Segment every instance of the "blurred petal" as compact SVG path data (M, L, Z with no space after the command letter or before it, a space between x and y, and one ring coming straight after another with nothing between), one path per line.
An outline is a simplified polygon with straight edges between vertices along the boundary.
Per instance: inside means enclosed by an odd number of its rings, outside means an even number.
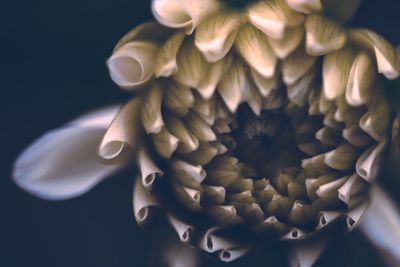
M151 217L151 213L153 209L158 207L159 206L157 202L150 194L145 188L142 183L142 179L138 176L135 181L133 196L133 205L134 215L136 220L139 225L143 226Z
M21 154L15 163L13 176L16 183L25 190L39 197L52 200L61 200L74 197L82 194L86 192L108 176L119 169L122 165L105 165L99 162L97 155L97 147L106 129L117 113L119 107L111 107L87 115L77 119L68 124L64 127L53 130L42 136L24 151Z
M382 257L390 267L395 267L400 266L400 214L397 206L389 196L385 193L383 189L378 186L373 186L371 190L371 204L365 216L363 221L360 225L360 229L365 235L376 247L382 254Z
M152 10L155 17L159 22L169 27L176 28L182 28L186 29L188 33L192 33L195 27L200 23L203 18L218 9L219 1L211 0L204 0L200 1L196 0L152 0Z
M326 239L318 239L312 240L302 241L298 243L294 243L291 247L290 266L293 267L311 267L318 259L327 246L328 242Z

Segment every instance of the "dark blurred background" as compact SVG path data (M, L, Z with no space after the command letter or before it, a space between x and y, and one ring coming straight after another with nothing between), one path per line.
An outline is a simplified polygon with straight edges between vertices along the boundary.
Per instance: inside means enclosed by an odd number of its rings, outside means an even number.
M0 90L2 103L0 107L3 119L1 124L0 181L0 266L14 267L25 266L97 266L146 266L154 251L148 234L139 229L134 220L131 202L133 173L129 170L105 181L89 193L76 199L60 202L46 202L32 196L16 187L11 180L12 164L20 151L45 132L91 109L126 100L129 95L118 89L109 78L105 63L114 45L123 34L140 23L152 18L150 12L150 1L116 0L106 0L30 1L3 2L0 8ZM364 0L356 17L351 21L352 25L373 28L395 44L400 44L400 0ZM326 253L317 266L381 266L380 258L370 244L356 231L339 246ZM233 264L232 266L250 266L247 258ZM206 266L216 266L215 262L208 260ZM341 257L331 257L340 252ZM259 266L272 266L266 263Z

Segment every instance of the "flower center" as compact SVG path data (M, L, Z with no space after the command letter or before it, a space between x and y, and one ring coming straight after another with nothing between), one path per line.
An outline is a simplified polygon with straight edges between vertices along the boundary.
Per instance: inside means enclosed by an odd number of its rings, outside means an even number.
M242 162L251 166L256 171L257 175L254 179L259 179L267 177L272 177L279 174L282 170L293 167L300 168L302 159L307 156L298 149L293 129L290 118L286 115L282 109L265 110L258 116L252 112L250 108L246 105L242 105L239 109L236 120L238 126L231 134L235 142L235 146L233 154Z

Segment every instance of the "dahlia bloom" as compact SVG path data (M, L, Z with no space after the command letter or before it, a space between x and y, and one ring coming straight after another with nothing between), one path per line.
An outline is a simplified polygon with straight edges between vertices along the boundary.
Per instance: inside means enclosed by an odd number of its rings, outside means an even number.
M89 114L43 136L23 153L16 162L14 175L16 183L29 192L46 199L59 200L83 194L107 176L126 165L137 165L138 173L134 183L133 205L136 221L145 227L161 211L175 230L180 240L228 262L237 259L256 247L269 242L285 242L292 250L292 266L311 266L331 237L330 229L339 225L347 232L361 224L366 232L392 253L397 232L386 235L400 226L392 204L376 186L371 186L377 177L382 160L389 150L393 117L380 77L395 79L400 75L400 53L379 35L366 29L347 29L325 15L325 6L318 0L282 0L254 1L238 9L216 0L153 0L152 9L157 22L147 22L135 28L121 39L107 62L112 80L123 89L132 92L132 98L120 107L115 106ZM389 227L383 220L388 216L393 220ZM375 192L370 200L370 191Z

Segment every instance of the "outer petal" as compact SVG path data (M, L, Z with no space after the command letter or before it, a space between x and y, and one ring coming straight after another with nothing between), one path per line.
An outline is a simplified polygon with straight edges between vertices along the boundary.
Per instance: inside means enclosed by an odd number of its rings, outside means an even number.
M365 216L363 221L360 225L360 229L366 236L376 247L382 254L389 267L400 266L400 216L399 209L386 193L379 186L373 186L371 194L372 194L371 205Z
M320 11L322 7L321 0L287 0L288 5L293 9L300 12L307 13L316 12Z
M82 117L68 124L64 127L51 131L42 136L22 153L15 163L13 176L16 183L25 190L39 197L51 200L61 200L74 197L85 193L101 181L121 167L121 165L105 165L99 162L96 149L106 129L117 113L118 108L114 107L102 110Z
M322 239L317 239L319 240L303 241L299 243L294 243L291 250L290 265L292 267L311 267L318 259L326 247L328 242Z

